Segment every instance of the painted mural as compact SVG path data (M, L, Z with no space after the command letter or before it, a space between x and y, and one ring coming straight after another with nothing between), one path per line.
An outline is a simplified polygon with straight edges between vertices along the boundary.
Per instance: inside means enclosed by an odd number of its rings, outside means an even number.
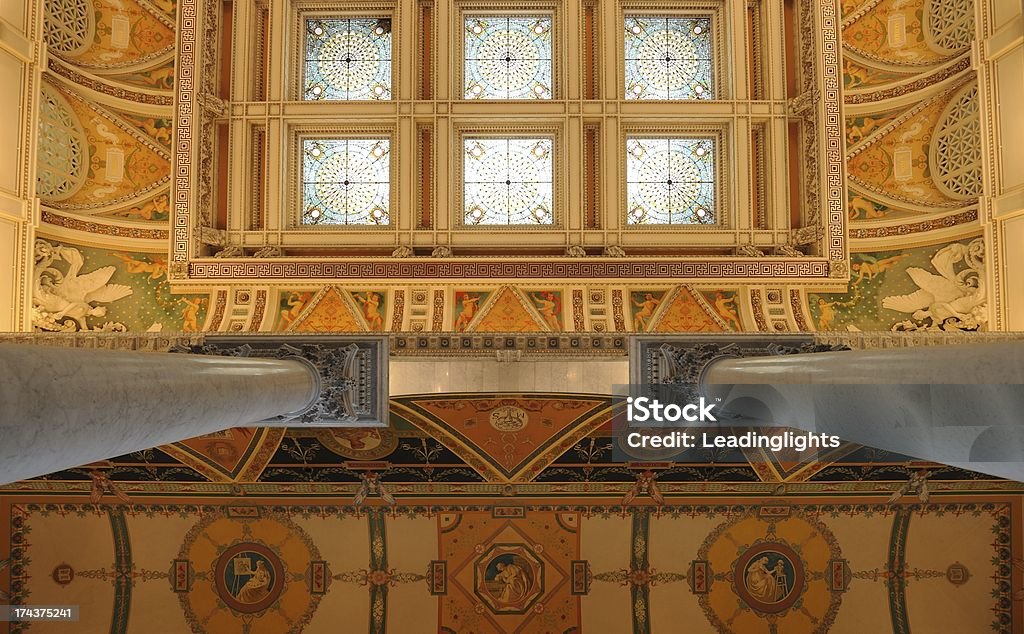
M957 93L953 91L932 98L912 108L874 132L870 140L858 146L847 160L848 177L861 189L906 203L936 207L956 207L964 205L962 201L953 199L935 183L936 166L932 164L930 153L932 135L950 101Z
M724 293L713 294L714 300L710 301L705 295L686 286L675 288L670 297L664 298L667 305L658 315L657 323L651 329L658 332L721 332L730 330L728 322L719 314L718 309L735 314L735 292L731 298L725 297Z
M164 254L129 252L74 245L38 238L35 247L35 278L33 293L33 325L37 330L54 331L104 330L111 331L175 331L196 332L202 330L209 308L208 295L171 293L166 273L166 258Z
M650 327L652 320L666 293L665 291L652 290L654 291L632 291L629 296L630 304L630 310L634 327L637 332L646 332Z
M62 116L69 118L81 129L86 145L82 150L85 155L73 177L82 180L72 191L56 200L50 200L44 195L44 204L66 209L89 210L121 203L132 204L140 198L168 184L170 172L170 158L168 149L147 137L138 129L116 114L100 105L87 101L72 91L60 91L64 98ZM40 156L41 164L46 165L56 159L49 159L45 154ZM49 152L58 153L65 151L60 148L49 148Z
M232 430L123 456L0 488L0 596L16 604L80 604L83 631L135 632L150 626L156 617L167 632L258 633L353 631L420 633L676 632L684 621L688 631L725 634L942 631L1011 633L1022 621L1012 597L1020 579L1013 562L1021 557L1023 486L846 443L840 451L770 466L755 452L733 449L665 464L632 464L612 461L612 399L591 394L409 395L392 399L392 426L387 429ZM57 623L14 624L11 632L61 632Z
M873 133L883 126L894 120L901 113L898 111L861 116L846 117L845 127L847 144L848 148L853 146L868 138Z
M688 285L662 288L624 289L569 287L539 289L515 285L465 287L386 287L370 288L337 284L316 288L281 288L272 301L276 308L267 330L309 332L416 332L425 331L467 333L521 332L525 333L607 331L632 332L741 332L749 328L750 294L739 288L701 288ZM782 289L774 289L769 295L775 305L782 305Z
M126 208L115 209L111 211L101 212L97 215L137 221L167 221L169 217L170 206L168 193L164 192L157 195L150 199L137 204L133 204Z
M350 293L352 297L358 304L359 310L367 329L372 332L381 332L385 330L384 316L387 308L386 301L386 292L381 290L368 290L366 291Z
M739 294L735 291L716 290L702 292L703 298L713 307L714 311L726 324L729 329L740 333L743 329L739 316Z
M527 296L520 291L511 287L502 287L495 292L493 298L481 307L479 316L473 325L473 332L540 332L552 329L549 318L558 324L559 317L558 312L559 302L537 293ZM547 312L547 317L541 315L542 306Z
M170 0L143 1L127 0L83 0L84 11L76 10L67 3L48 3L46 32L48 44L58 55L84 68L102 72L132 71L166 61L172 55L175 38L174 29L174 3Z
M453 328L455 332L465 332L473 322L480 309L481 304L486 302L491 292L483 291L466 291L456 290L454 293L454 303L455 301Z
M173 119L164 117L148 117L135 113L118 111L118 114L130 123L147 134L152 138L168 148L171 146L173 138Z
M882 70L858 63L844 56L842 67L844 86L845 90L867 89L894 84L912 77L911 73L894 72L890 70Z
M853 279L850 292L842 294L808 293L808 300L812 317L818 330L978 331L986 329L988 299L985 283L983 238L974 238L941 245L896 251L858 253L851 255Z
M274 330L281 331L289 330L307 305L312 300L315 293L312 291L286 291L281 294L279 305L279 315Z
M121 82L133 86L149 90L172 90L174 83L174 60L170 59L159 66L138 72L128 72L118 73L117 78Z
M24 494L4 497L1 512L10 526L10 601L41 605L81 602L81 631L133 632L149 628L157 614L164 631L205 633L282 633L345 631L436 633L678 632L681 621L689 632L728 634L822 634L826 632L1011 632L1015 621L1009 580L1020 537L1020 496L965 497L940 503L887 505L869 497L752 503L728 498L671 501L658 507L564 497L561 509L529 496L508 502L471 496L454 505L353 506L297 496L274 503L224 498L159 499L135 494L129 504L99 503ZM61 623L12 624L11 632L59 632Z
M542 291L529 292L529 296L547 328L553 332L557 332L563 330L563 311L562 292L554 290L542 290Z
M870 13L846 25L843 31L843 43L850 53L882 65L918 67L947 60L956 52L940 47L930 30L929 16L932 3L928 0L883 0L871 7ZM950 4L970 5L970 3L950 0Z
M853 222L864 221L870 222L886 219L907 218L916 215L921 215L877 200L869 194L858 192L851 186L848 195L848 219Z

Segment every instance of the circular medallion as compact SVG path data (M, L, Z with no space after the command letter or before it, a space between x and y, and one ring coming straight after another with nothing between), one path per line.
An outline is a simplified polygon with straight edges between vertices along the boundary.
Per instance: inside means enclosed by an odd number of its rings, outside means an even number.
M958 586L965 584L971 576L969 570L963 564L956 562L948 567L946 573L947 580L953 585Z
M312 539L303 528L288 517L264 507L238 506L206 511L185 537L174 563L173 584L190 632L198 634L298 634L305 629L331 582L327 567Z
M53 581L59 585L65 586L71 583L75 576L74 569L69 565L65 563L62 563L55 567L51 574Z
M526 411L516 406L502 406L495 409L491 412L489 421L492 427L497 430L503 432L516 432L526 428L528 421L528 415Z
M814 515L797 506L778 505L769 507L752 506L727 519L710 531L697 552L697 558L691 565L693 584L702 610L716 632L723 634L769 634L799 632L810 634L826 634L832 630L848 581L848 568L837 540L829 528ZM800 544L798 552L791 544Z
M787 545L776 542L761 542L746 550L736 562L734 568L735 589L740 598L748 605L756 611L767 614L775 614L786 610L793 605L804 589L805 577L802 563L799 556Z
M357 460L373 460L385 457L394 451L399 441L398 436L392 431L386 429L366 428L333 428L323 430L318 434L318 438L325 448L344 457Z
M283 568L281 561L275 553L265 546L250 542L243 542L227 548L218 559L214 567L214 584L218 597L231 609L241 613L251 614L263 611L279 598L284 587Z
M475 562L474 571L475 594L493 614L523 614L533 608L544 592L544 564L527 544L494 544L483 552Z

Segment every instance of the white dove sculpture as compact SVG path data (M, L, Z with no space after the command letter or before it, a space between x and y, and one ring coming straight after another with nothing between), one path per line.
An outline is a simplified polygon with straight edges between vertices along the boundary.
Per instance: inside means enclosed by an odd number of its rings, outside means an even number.
M102 267L84 275L78 275L84 263L81 253L75 248L60 248L59 256L70 264L67 274L56 283L43 284L37 281L34 303L58 322L66 318L72 318L82 330L87 329L86 316L103 317L106 313L106 307L92 305L96 303L109 303L133 294L133 289L125 285L107 283L116 271L114 266Z
M955 270L955 264L963 260L968 248L965 245L954 243L938 251L930 261L939 275L917 267L907 268L907 273L920 290L906 295L885 297L882 301L882 306L900 312L912 314L913 318L922 321L930 317L933 325L941 324L945 319L952 317L963 320L969 318L974 308L985 302L985 294L982 286L971 286L960 281Z

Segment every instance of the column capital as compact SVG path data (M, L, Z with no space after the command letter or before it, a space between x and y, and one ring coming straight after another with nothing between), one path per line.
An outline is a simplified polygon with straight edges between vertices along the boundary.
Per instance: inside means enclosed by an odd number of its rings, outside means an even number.
M171 351L195 354L255 358L296 359L305 363L317 374L320 388L318 397L307 409L260 423L266 425L352 427L388 426L389 399L388 378L388 336L371 337L336 335L210 335L201 344L171 347Z
M719 335L643 336L632 338L630 350L630 382L635 385L668 385L679 391L681 396L696 398L700 396L700 390L705 372L714 362L726 358L742 358L850 350L846 345L820 343L811 335L778 335L774 336L756 335Z

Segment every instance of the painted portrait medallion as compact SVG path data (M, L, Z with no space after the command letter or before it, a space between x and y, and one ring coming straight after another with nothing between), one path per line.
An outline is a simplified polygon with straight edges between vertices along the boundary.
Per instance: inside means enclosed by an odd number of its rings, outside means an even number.
M543 564L528 547L522 544L495 544L476 561L475 572L475 593L495 614L522 614L530 608L544 592Z
M744 602L758 612L769 614L782 612L793 605L804 589L804 575L803 566L799 557L789 546L776 542L762 542L751 547L738 559L734 567L735 590Z
M241 613L251 614L263 611L279 598L284 587L283 566L277 555L267 547L257 543L243 542L228 548L218 559L214 568L216 592L221 600L231 609Z

